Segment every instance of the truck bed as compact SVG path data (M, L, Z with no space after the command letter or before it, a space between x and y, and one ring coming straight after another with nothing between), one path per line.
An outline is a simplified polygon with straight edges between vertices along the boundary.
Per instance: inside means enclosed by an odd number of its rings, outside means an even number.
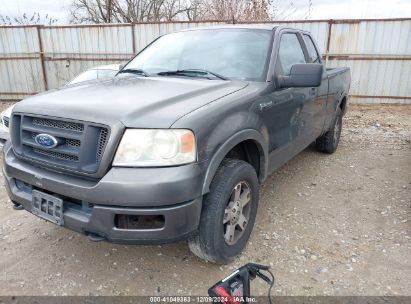
M349 73L350 69L351 68L345 67L341 67L333 68L327 67L326 70L330 78L335 76L339 74L342 74L348 71Z
M339 104L339 102L344 94L349 91L351 80L350 68L344 67L338 67L336 68L326 68L328 76L328 93L327 112L332 114L335 110L334 107ZM326 123L328 126L332 121L332 115L328 115ZM344 106L344 115L347 108Z

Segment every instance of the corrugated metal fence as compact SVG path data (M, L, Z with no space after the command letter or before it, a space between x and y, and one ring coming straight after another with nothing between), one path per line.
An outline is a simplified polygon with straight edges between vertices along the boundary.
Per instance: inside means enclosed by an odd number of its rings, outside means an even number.
M231 22L212 21L204 22L141 23L137 24L78 25L56 26L0 26L0 99L20 99L35 93L63 85L79 73L93 66L112 63L125 62L159 35L187 28L229 23ZM348 66L352 72L351 102L380 103L411 103L411 18L397 19L337 20L314 20L270 22L265 24L281 24L310 31L315 36L329 67Z

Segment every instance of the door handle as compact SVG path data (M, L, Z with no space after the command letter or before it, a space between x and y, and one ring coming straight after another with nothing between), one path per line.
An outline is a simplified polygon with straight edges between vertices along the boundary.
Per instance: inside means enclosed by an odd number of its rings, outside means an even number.
M315 95L317 91L317 88L313 87L312 87L310 91L311 96L312 95Z
M260 111L264 110L263 109L271 107L273 105L273 101L267 101L269 102L260 103Z

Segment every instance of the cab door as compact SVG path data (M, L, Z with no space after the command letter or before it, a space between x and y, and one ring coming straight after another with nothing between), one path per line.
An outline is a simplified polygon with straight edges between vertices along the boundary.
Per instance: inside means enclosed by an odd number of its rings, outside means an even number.
M301 151L315 139L316 130L315 123L315 112L317 111L315 103L316 92L310 88L277 88L265 96L266 101L261 104L265 106L262 110L262 118L268 129L270 141L269 148L270 154L269 171L275 170ZM290 75L292 65L308 63L302 35L297 31L289 30L285 30L280 33L278 50L275 61L274 74L274 79L279 75Z
M324 66L323 71L322 82L320 86L311 88L311 90L314 95L314 110L313 114L314 124L315 138L319 137L322 133L325 122L327 109L328 87L328 75L326 70ZM305 43L306 55L308 63L316 63L323 64L323 63L313 39L308 33L303 33L303 38Z

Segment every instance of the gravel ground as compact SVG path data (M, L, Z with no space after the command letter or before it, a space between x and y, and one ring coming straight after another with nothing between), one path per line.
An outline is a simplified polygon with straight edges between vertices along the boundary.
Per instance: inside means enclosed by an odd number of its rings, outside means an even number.
M236 268L250 261L271 265L276 278L273 295L411 295L411 261L410 222L411 186L411 106L352 106L345 118L341 145L337 152L331 156L317 153L311 146L266 180L261 189L261 198L257 221L250 242L243 255L227 266L218 266L204 262L191 255L185 243L160 246L126 246L89 242L86 237L46 222L24 211L13 211L4 188L0 187L0 295L194 295L205 294L209 286L227 275ZM253 295L266 294L266 285L256 282L253 286Z

